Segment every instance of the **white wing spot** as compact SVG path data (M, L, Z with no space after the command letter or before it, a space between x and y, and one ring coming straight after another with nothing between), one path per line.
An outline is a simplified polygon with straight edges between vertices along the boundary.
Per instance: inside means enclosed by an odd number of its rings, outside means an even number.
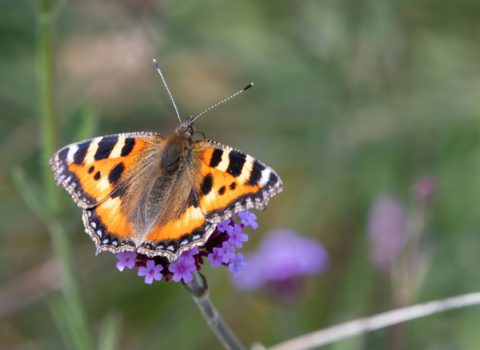
M67 180L66 178L66 182L70 182L71 180L71 176L68 176Z
M96 223L95 222L91 222L90 225L94 228L96 228Z
M262 175L261 180L260 180L262 184L266 184L268 182L271 172L271 170L267 168L262 171Z
M183 240L185 241L182 241L180 245L182 246L188 244L189 243L188 240Z
M237 202L236 201L235 206L240 206L241 204L241 202Z
M91 211L88 211L88 217L91 217L92 213Z
M196 235L192 237L194 241L195 240L196 240L200 238L202 236L198 235Z
M102 236L103 235L101 230L97 230L96 232L99 237L101 238Z
M74 156L77 151L78 151L79 147L77 145L73 145L69 147L69 150L67 156L67 160L69 161L73 161Z
M74 187L76 187L76 183L74 183L76 182L72 183L72 187L76 188Z
M174 251L174 246L171 245L167 247L167 250Z
M78 191L77 194L80 198L81 195L81 192Z
M261 200L261 199L257 197L258 198L255 198L256 203L257 202L260 202Z
M61 167L60 165L59 172L62 173L63 173L65 169L66 168L62 165Z
M102 240L104 241L101 243L106 244L109 242L108 239L104 239L106 240Z
M247 198L246 201L246 203L250 203L251 202L251 198Z
M112 243L115 247L116 246L118 245L117 241L113 241Z
M62 180L65 179L66 176L65 175L61 175L59 178Z

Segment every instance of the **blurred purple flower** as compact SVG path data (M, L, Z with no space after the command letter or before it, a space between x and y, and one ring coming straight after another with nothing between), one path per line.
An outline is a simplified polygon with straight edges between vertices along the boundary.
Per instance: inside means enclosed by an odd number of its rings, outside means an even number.
M248 211L244 211L246 212L242 212L238 213L238 215L241 219L241 223L245 226L251 225L254 230L259 226L256 222L255 220L257 219L256 215Z
M370 210L368 221L368 236L371 243L371 257L375 265L382 271L387 271L395 260L408 239L408 229L407 214L403 206L394 199L387 197L380 197L375 199Z
M183 277L184 283L189 283L193 278L191 272L198 270L194 263L192 263L187 259L180 257L175 264L171 263L169 266L169 271L173 273L172 280L178 283Z
M328 267L328 254L322 245L318 241L300 236L296 232L288 230L273 230L268 233L260 245L259 250L254 254L246 259L249 264L249 268L235 284L237 288L245 290L253 290L258 288L268 281L287 281L302 275L314 275L322 272Z
M137 256L138 255L134 252L123 252L116 254L116 258L119 260L116 265L117 269L121 270L122 272L126 266L127 268L131 269L135 266L135 262L134 260Z
M244 233L240 232L242 231L242 227L240 225L236 224L231 232L229 232L230 237L228 241L229 243L233 244L239 249L243 247L242 241L243 242L249 241L248 240L248 235Z
M224 221L217 224L217 230L221 232L226 232L229 234L233 229L233 227L229 224L231 223L231 219L228 219Z
M141 276L145 276L145 283L148 284L152 284L153 280L154 279L158 281L162 280L162 276L161 271L163 270L163 266L161 265L155 265L155 261L153 260L148 260L146 264L146 267L139 267L138 271L138 275Z
M235 257L234 250L235 252L235 246L231 246L228 242L223 242L222 247L218 252L218 255L222 257L222 263L228 263L230 259Z
M243 258L243 254L239 253L234 257L232 258L230 263L229 266L229 270L233 272L234 272L234 279L238 279L243 270L245 270L247 266L247 262L243 261L244 257Z
M415 183L413 187L414 194L417 200L422 201L429 201L434 198L438 191L438 182L434 178L430 177L420 177Z
M219 254L223 253L223 251L222 248L213 248L213 253L208 254L207 260L211 261L211 267L213 268L222 266L222 259L223 259L222 255Z

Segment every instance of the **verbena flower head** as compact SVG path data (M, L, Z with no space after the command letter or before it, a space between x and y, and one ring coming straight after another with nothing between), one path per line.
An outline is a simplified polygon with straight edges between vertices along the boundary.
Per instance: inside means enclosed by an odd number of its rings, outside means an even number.
M237 288L245 290L255 290L270 282L286 282L304 275L314 275L323 272L328 266L328 255L321 243L315 240L300 236L296 232L289 230L272 230L265 237L261 243L257 252L246 258L249 263L249 267L235 284Z
M126 266L130 269L132 269L135 265L135 261L133 260L137 257L137 253L133 252L121 252L116 255L116 257L119 261L117 262L116 267L121 271L123 271Z
M408 229L407 214L405 209L399 202L392 198L388 197L380 197L375 199L370 210L368 221L368 228L367 228L369 240L371 244L371 258L374 264L382 271L388 271L392 263L396 260L399 253L408 239Z
M141 276L145 276L145 283L149 284L153 284L152 283L154 279L158 281L162 280L162 276L161 271L163 270L163 266L161 265L155 265L155 261L153 260L148 260L146 264L146 267L139 267L138 271L138 275Z
M217 228L212 234L204 246L196 246L182 253L176 262L170 263L166 258L160 257L151 258L134 252L117 253L117 268L122 272L126 266L131 269L135 266L138 268L138 275L145 278L145 283L150 284L155 280L161 280L163 276L166 282L171 281L188 283L193 279L192 272L201 269L204 263L203 258L207 257L210 262L212 268L224 266L228 267L234 274L234 278L238 278L246 268L247 264L243 259L243 255L239 253L235 254L236 247L240 249L243 247L243 242L248 242L248 234L241 232L248 224L255 230L258 226L255 215L249 212L245 212L238 215L241 220L240 224L235 222L237 215L220 223L217 224Z

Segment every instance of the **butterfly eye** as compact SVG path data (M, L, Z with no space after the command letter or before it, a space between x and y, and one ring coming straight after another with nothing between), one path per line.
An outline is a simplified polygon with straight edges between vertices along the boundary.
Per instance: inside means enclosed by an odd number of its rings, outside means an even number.
M193 125L192 125L188 127L187 133L188 133L192 138L195 133L195 127L194 129Z

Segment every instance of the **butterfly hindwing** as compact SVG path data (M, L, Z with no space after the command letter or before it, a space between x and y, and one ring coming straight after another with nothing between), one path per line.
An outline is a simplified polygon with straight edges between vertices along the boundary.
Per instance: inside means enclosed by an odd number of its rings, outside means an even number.
M148 153L153 153L158 145L166 138L161 135L149 132L121 134L99 137L69 145L61 149L51 158L50 163L55 175L56 185L62 185L71 195L77 205L82 208L92 208L106 198L124 183L134 176L137 171L142 168L149 159Z
M208 221L217 223L223 221L238 212L253 208L264 210L270 198L283 190L283 185L277 174L270 168L252 157L230 147L211 141L203 140L192 143L192 157L193 161L190 167L196 181L196 188L201 209Z
M192 184L189 170L186 166L176 177L172 182L172 186L163 194L164 203L158 202L164 208L154 225L149 230L143 242L137 251L148 256L161 255L165 256L173 260L177 258L182 251L191 249L192 246L205 244L207 238L214 230L216 225L209 223L201 211L197 194Z

